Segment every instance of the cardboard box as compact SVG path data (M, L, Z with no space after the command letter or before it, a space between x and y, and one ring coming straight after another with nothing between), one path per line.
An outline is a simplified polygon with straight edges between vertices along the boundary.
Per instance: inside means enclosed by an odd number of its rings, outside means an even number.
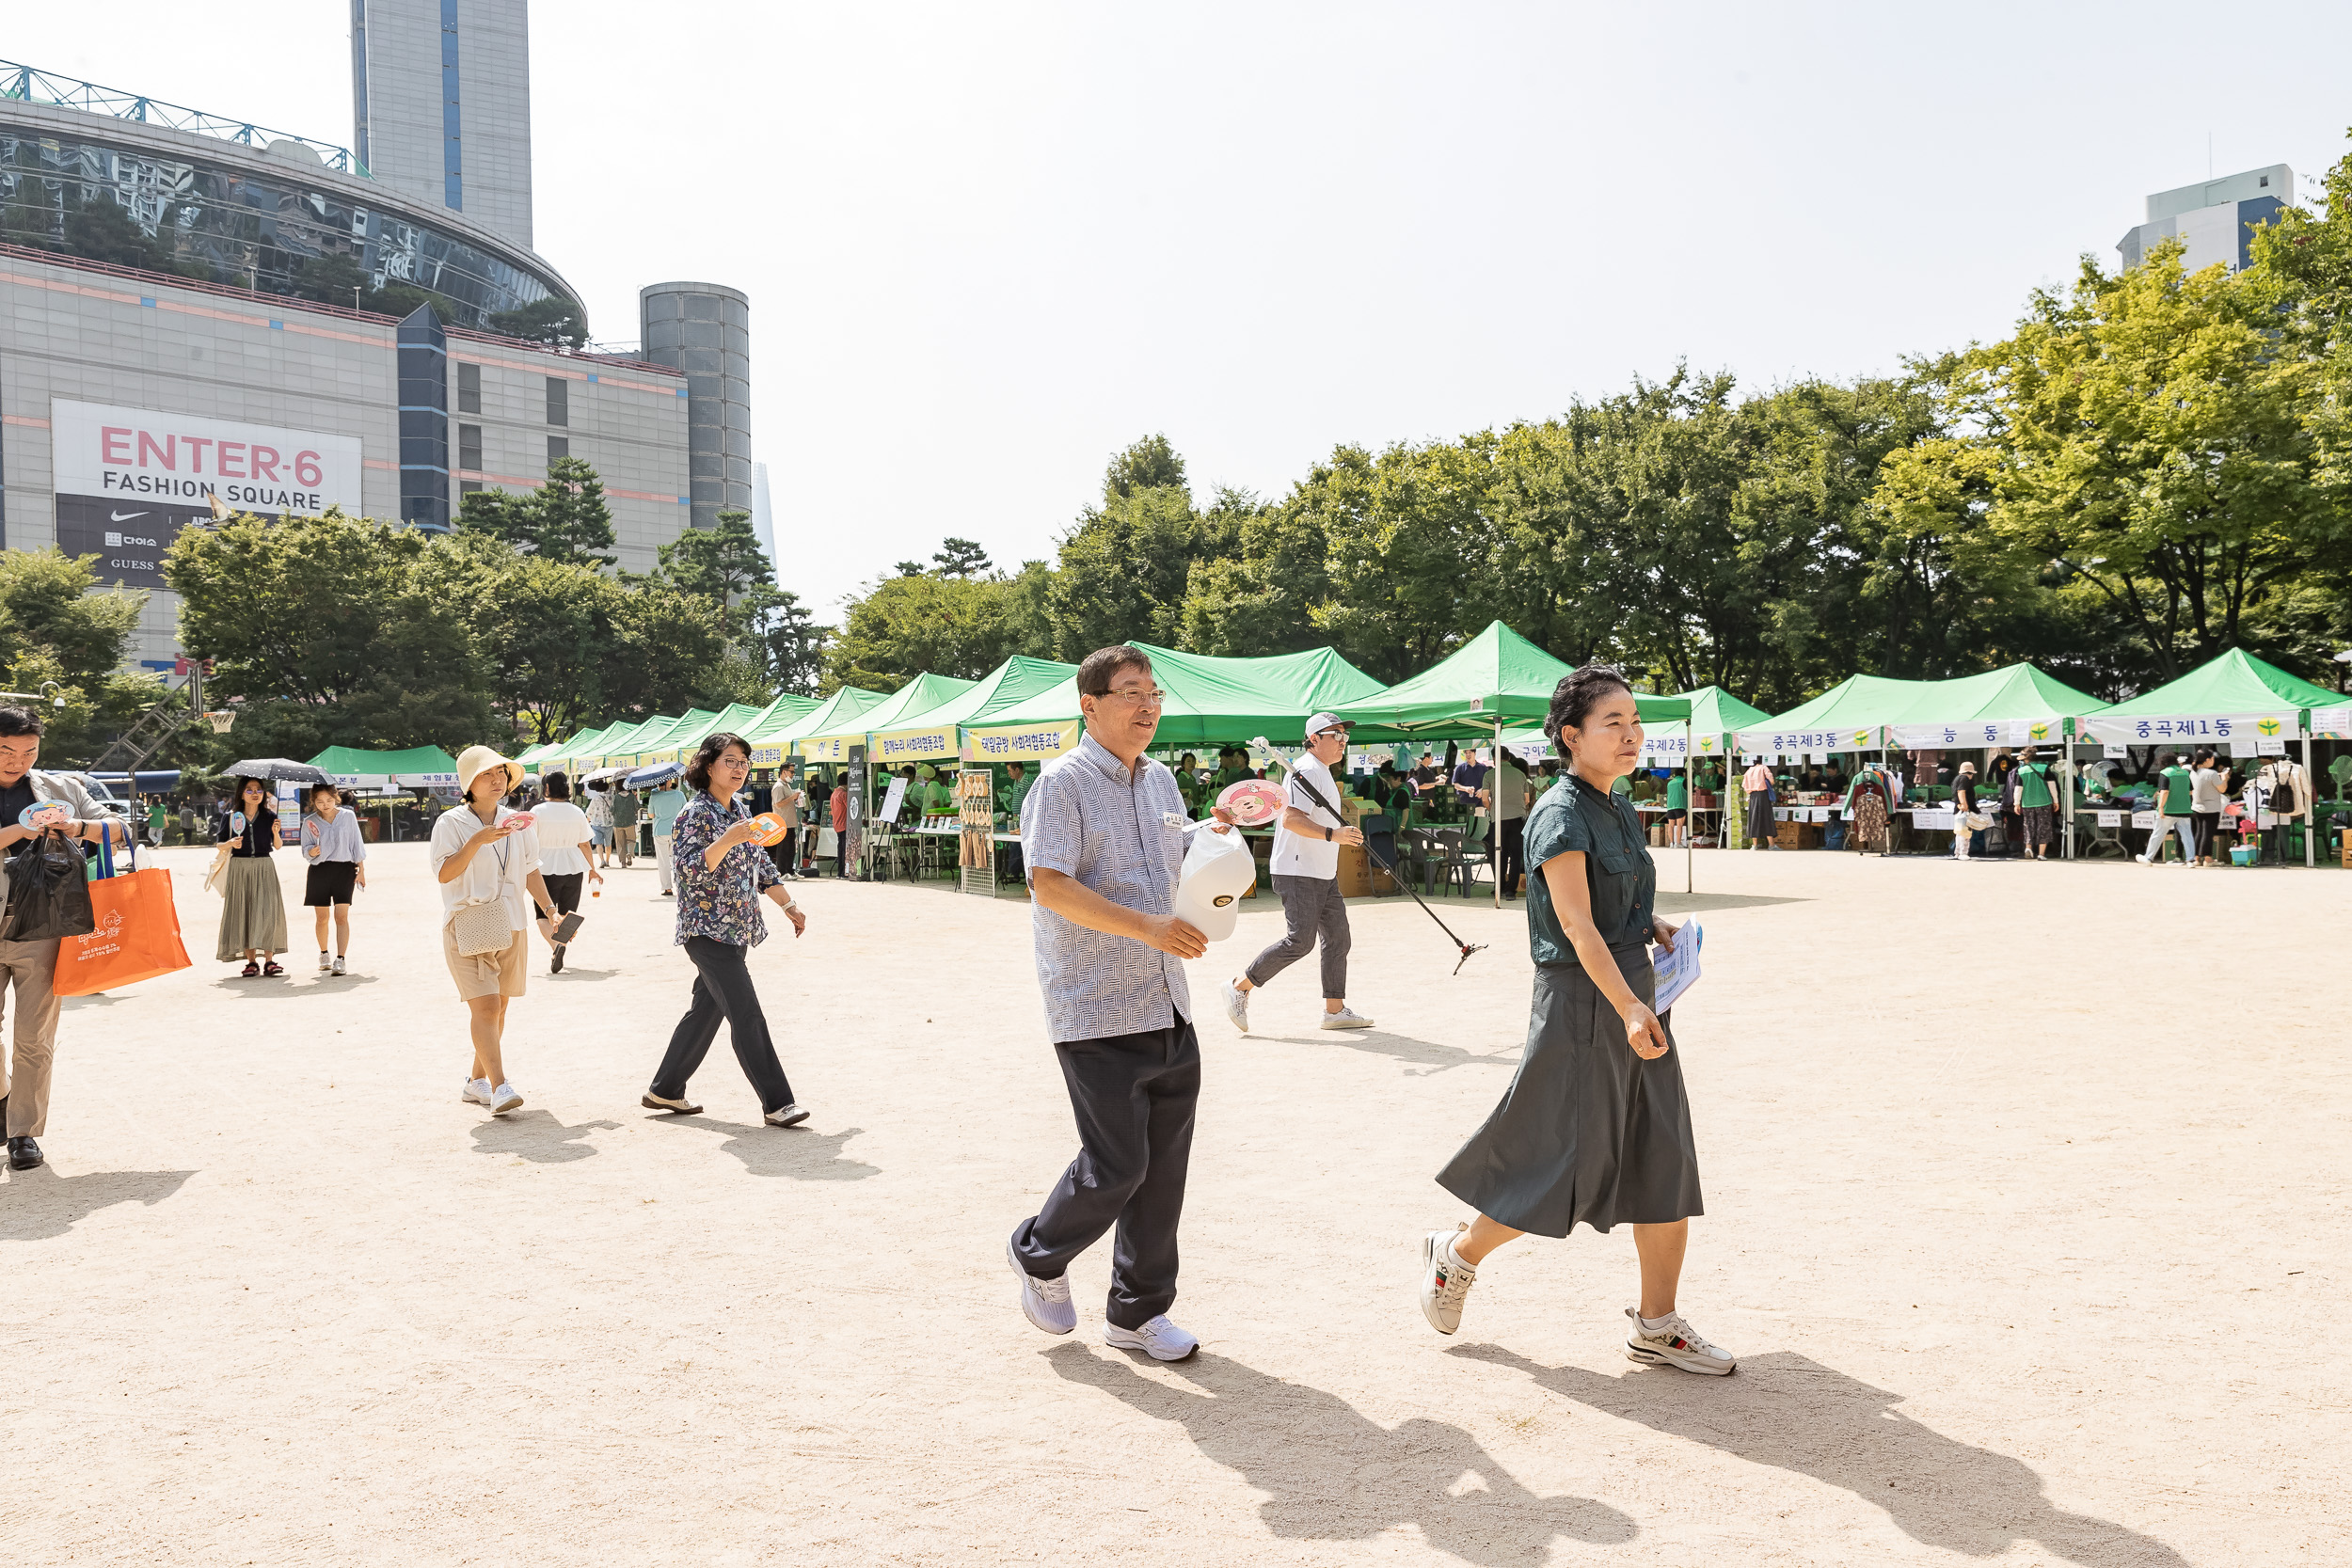
M1340 847L1337 872L1338 891L1343 897L1359 897L1372 895L1372 869L1367 850L1361 846Z
M1822 847L1824 843L1823 830L1820 825L1785 821L1777 825L1775 841L1782 849L1817 849Z

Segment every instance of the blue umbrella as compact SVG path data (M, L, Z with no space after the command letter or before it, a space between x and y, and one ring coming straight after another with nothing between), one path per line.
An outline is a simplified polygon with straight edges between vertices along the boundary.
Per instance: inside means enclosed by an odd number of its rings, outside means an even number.
M624 788L636 789L649 787L683 775L683 767L674 761L641 768L628 774L622 782Z

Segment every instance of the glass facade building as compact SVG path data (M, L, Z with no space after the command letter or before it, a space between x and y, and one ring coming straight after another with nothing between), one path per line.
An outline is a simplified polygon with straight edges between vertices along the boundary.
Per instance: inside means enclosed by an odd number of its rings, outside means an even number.
M438 314L454 325L486 329L489 317L550 296L574 297L554 277L532 266L530 254L434 221L420 205L355 178L331 173L305 148L285 142L267 151L223 144L183 145L197 140L131 122L73 114L70 132L50 113L0 100L0 240L44 247L62 245L70 214L84 202L112 198L178 265L207 269L214 280L269 293L301 293L304 264L321 257L348 256L372 285L403 284L432 294Z

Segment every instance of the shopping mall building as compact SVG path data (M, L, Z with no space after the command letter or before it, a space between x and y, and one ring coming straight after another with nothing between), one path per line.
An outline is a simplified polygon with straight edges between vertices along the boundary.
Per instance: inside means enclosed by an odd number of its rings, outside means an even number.
M470 32L442 29L443 0L354 0L355 138L367 155L0 63L0 545L96 555L101 579L153 590L140 630L138 657L158 665L177 656L177 597L162 589L158 560L183 525L211 515L215 495L230 510L285 515L342 511L442 531L470 490L535 488L556 457L584 458L604 481L624 569L650 570L658 547L726 507L752 507L747 298L708 283L659 283L641 292L638 344L614 353L565 350L490 331L491 317L545 300L579 303L564 277L530 247L529 120L519 0L466 0ZM73 214L102 199L120 207L167 265L210 275L202 280L71 254ZM394 283L425 300L401 316L295 295L325 258L347 258L370 293ZM443 136L462 107L471 135Z

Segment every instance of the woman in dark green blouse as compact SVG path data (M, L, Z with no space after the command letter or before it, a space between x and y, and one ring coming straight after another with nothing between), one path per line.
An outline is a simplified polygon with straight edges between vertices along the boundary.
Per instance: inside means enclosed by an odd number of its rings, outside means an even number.
M1703 1212L1691 1118L1669 1023L1651 1010L1655 978L1647 944L1671 949L1677 927L1654 915L1656 875L1637 813L1613 788L1638 766L1643 734L1635 701L1621 673L1606 667L1585 667L1562 679L1552 698L1545 731L1570 768L1531 812L1525 831L1526 860L1542 873L1529 883L1527 911L1535 973L1527 1046L1512 1085L1492 1115L1437 1177L1442 1186L1477 1211L1473 1222L1424 1237L1421 1304L1433 1327L1453 1334L1478 1264L1497 1247L1525 1232L1565 1238L1580 1221L1602 1232L1630 1223L1640 1265L1640 1300L1627 1344L1629 1359L1720 1376L1734 1370L1734 1357L1705 1340L1676 1309L1689 1217Z

